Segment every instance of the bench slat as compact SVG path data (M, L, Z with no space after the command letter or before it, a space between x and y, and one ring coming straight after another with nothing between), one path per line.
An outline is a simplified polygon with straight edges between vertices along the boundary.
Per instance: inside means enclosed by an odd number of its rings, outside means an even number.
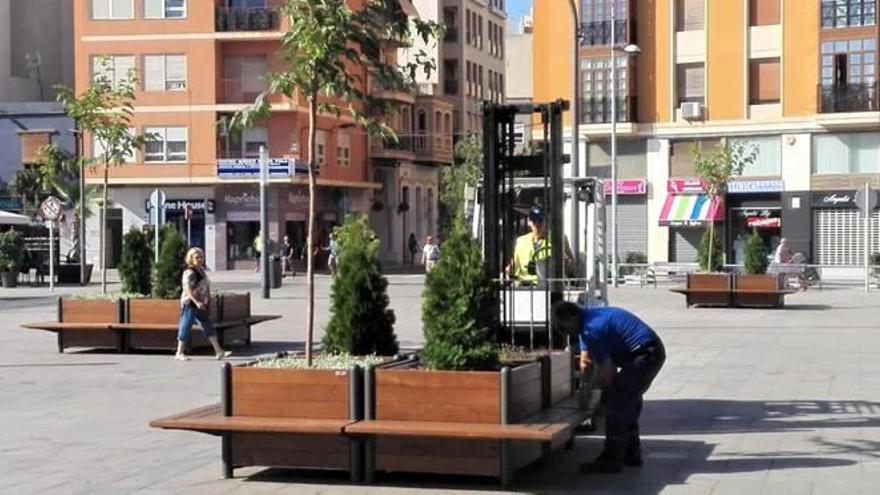
M66 330L110 330L113 324L109 323L63 323L46 321L48 322L39 322L24 324L21 325L22 328L44 330L56 332Z
M772 290L750 289L736 289L731 292L745 294L755 294L778 295L782 295L793 294L797 292L796 290L785 289L779 290Z
M272 418L253 417L243 416L223 416L219 404L215 404L187 411L151 421L149 425L156 428L179 430L188 430L211 433L232 432L296 433L311 434L341 434L344 428L354 421L349 419Z

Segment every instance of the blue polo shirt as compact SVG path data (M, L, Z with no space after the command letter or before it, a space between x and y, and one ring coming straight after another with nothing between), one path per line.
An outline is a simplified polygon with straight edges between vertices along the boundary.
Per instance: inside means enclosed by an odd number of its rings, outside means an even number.
M640 346L651 342L660 340L656 333L645 323L629 311L620 308L610 307L599 307L582 310L583 318L583 324L579 337L580 351L589 351L594 361L598 363L610 359L617 367L630 361L630 353Z

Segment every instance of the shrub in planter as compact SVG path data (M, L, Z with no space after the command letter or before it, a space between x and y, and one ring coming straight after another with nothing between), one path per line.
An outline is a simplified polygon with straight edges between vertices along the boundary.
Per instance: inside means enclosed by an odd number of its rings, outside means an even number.
M497 303L490 273L483 260L479 245L460 220L455 223L452 233L445 242L438 262L426 277L422 316L426 344L422 356L429 369L451 370L490 369L497 364L498 354L491 340L494 309Z
M133 228L123 236L122 252L119 267L119 275L121 280L123 292L146 295L150 294L152 286L152 269L153 251L150 244L150 240L142 230Z
M155 276L152 289L152 297L170 299L179 297L181 290L181 281L187 247L185 240L173 225L167 224L162 228L159 260L155 267Z
M768 265L767 251L764 245L762 238L754 231L749 237L746 249L744 264L744 269L746 274L752 274L757 275L766 273Z
M4 287L15 287L19 270L22 268L24 261L24 242L20 234L17 231L11 230L0 235L0 275L2 275L2 282Z
M698 254L698 259L700 270L705 273L717 273L722 271L723 265L721 242L718 235L713 235L709 229L706 229L701 239ZM712 245L711 266L709 266L710 238L712 239Z
M335 230L338 246L337 273L331 288L331 318L328 324L323 341L325 351L332 353L347 353L355 355L378 354L388 356L396 354L399 347L393 328L395 321L394 312L388 308L387 281L382 274L377 255L380 243L368 225L366 215L348 216L342 227Z

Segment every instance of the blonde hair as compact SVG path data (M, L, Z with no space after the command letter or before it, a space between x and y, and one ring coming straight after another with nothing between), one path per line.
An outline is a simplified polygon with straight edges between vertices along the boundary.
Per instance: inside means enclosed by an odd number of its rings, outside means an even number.
M185 256L185 263L187 267L195 267L194 257L200 254L204 261L204 253L202 249L197 247L192 247L194 248L189 249Z

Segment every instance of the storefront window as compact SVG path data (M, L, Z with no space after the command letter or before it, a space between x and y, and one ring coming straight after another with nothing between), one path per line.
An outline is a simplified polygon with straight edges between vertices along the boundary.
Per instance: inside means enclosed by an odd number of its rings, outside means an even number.
M765 208L730 208L729 237L731 241L729 254L735 264L744 264L746 248L749 236L754 232L758 233L762 240L769 257L778 245L781 234L781 208L775 207Z
M756 150L757 154L755 161L745 167L741 176L777 176L781 175L781 138L778 136L768 136L766 137L754 137L746 139L732 139L731 142L740 142L752 147Z
M703 140L699 141L677 141L672 143L670 162L670 177L679 177L681 178L697 176L695 163L693 162L692 150L695 145L704 152L712 152L717 150L720 140Z
M880 134L872 133L851 133L829 134L814 136L813 171L818 174L880 173Z
M257 221L246 221L242 222L227 222L227 228L228 236L227 240L228 246L228 260L252 260L257 258L257 254L253 247L254 241L259 234L260 230L260 223Z

